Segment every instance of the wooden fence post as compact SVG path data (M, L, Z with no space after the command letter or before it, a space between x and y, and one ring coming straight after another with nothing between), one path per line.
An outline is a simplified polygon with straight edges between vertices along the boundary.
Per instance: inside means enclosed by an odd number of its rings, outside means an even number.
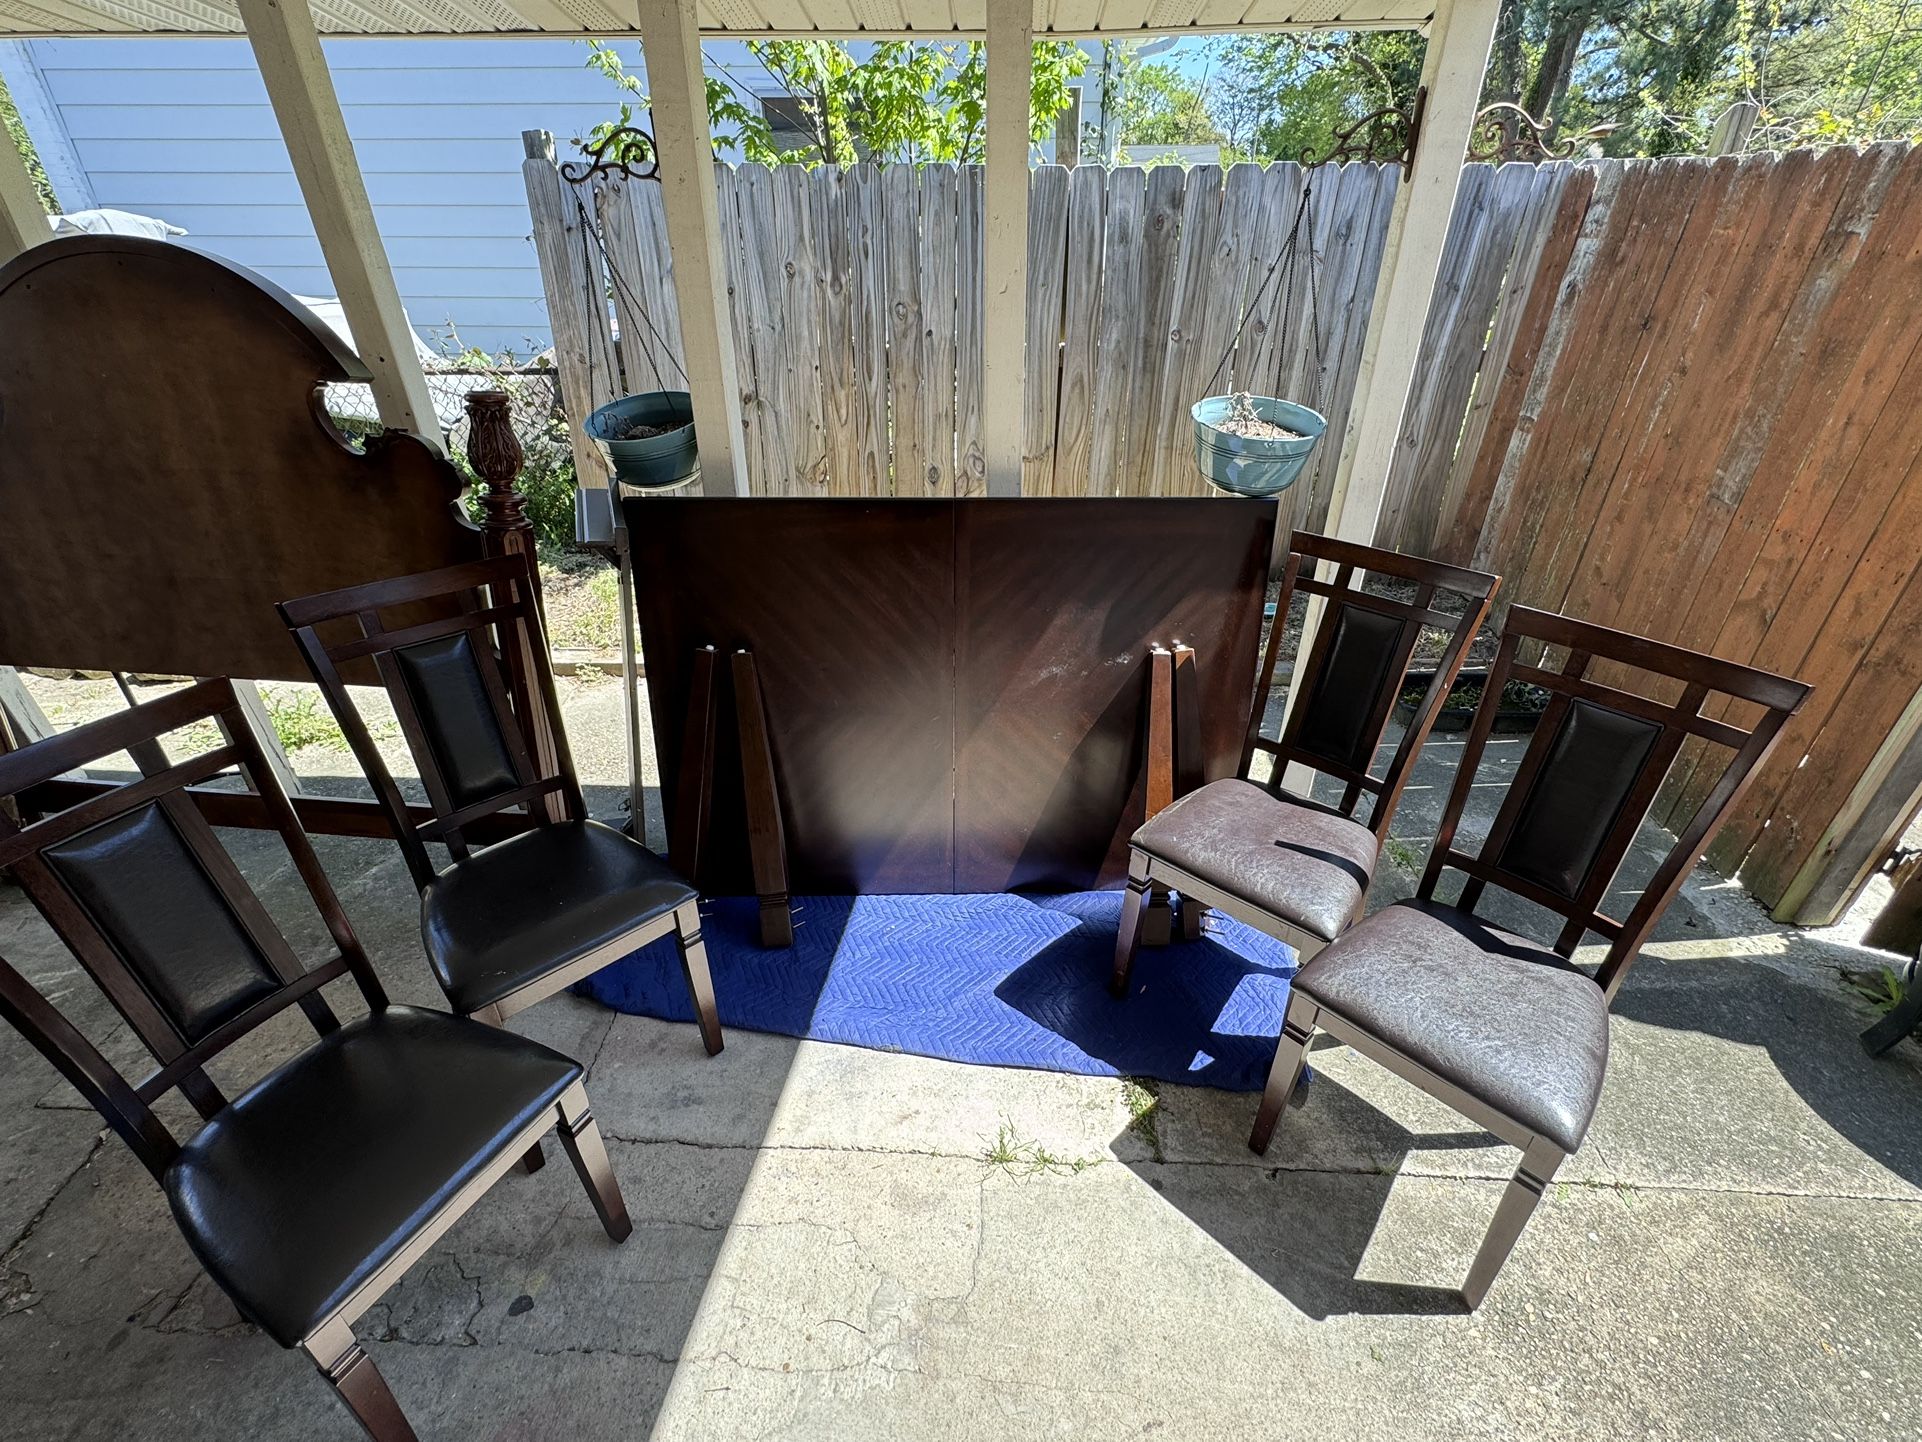
M582 422L595 408L618 395L617 356L603 309L597 313L590 299L606 290L596 252L582 230L583 220L556 167L552 134L542 130L522 131L525 158L522 168L564 408L579 487L605 493L610 479L602 451L583 434Z
M1718 118L1711 135L1707 152L1711 156L1741 154L1745 150L1760 109L1756 102L1742 101L1732 105Z

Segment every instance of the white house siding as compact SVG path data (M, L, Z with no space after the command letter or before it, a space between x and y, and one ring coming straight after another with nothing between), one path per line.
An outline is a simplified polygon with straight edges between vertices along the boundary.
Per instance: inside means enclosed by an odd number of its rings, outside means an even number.
M585 65L588 48L580 39L514 40L479 38L422 40L336 39L323 44L408 315L429 343L529 356L551 342L520 171L523 129L551 130L564 155L574 153L569 141L616 114L624 92ZM66 209L111 208L158 217L189 231L186 242L249 266L298 295L335 293L248 44L243 39L77 38L0 42L0 67ZM725 72L739 89L763 96L782 92L741 42L719 41L703 46L710 70ZM1096 121L1098 48L1092 42L1083 120ZM644 76L638 43L625 39L616 46L629 72Z
M446 347L455 331L463 344L526 355L550 340L520 169L523 129L548 129L564 140L611 116L621 96L605 78L583 67L588 50L579 40L332 40L325 49L409 317L430 343ZM29 60L49 101L27 123L42 150L62 151L80 173L91 205L152 215L188 229L188 242L258 270L291 292L335 293L249 48L244 40L158 39L36 39L0 52L0 72L11 82ZM631 68L639 68L633 45L622 46Z

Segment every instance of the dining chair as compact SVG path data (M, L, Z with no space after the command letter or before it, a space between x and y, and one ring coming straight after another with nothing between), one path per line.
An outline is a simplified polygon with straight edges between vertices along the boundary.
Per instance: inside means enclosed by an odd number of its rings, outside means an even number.
M1583 1141L1601 1091L1609 1052L1608 1010L1639 950L1809 688L1798 681L1560 615L1516 607L1511 612L1416 896L1370 915L1305 964L1292 981L1283 1028L1249 1145L1263 1153L1298 1081L1312 1034L1323 1030L1449 1105L1523 1154L1461 1290L1471 1309L1483 1300L1558 1167ZM1517 680L1544 688L1550 697L1484 839L1472 855L1455 841L1506 683ZM1695 775L1711 785L1620 920L1599 909L1681 747L1693 739L1703 752ZM1494 926L1474 914L1491 884L1564 920L1551 946ZM1717 693L1743 703L1746 725L1703 715L1703 705ZM1569 959L1589 931L1609 944L1592 973ZM1463 887L1452 905L1435 896L1444 871L1462 872ZM1542 663L1522 662L1522 643L1549 648ZM1589 674L1598 661L1606 664L1605 680Z
M243 1315L284 1346L304 1350L371 1438L397 1442L415 1435L377 1369L355 1340L351 1327L546 1131L556 1128L610 1238L622 1242L632 1227L590 1110L578 1062L522 1037L439 1012L389 1004L228 680L210 680L0 756L0 798L15 797L84 764L206 722L219 723L228 740L66 809L20 824L0 812L0 860L159 1065L144 1081L128 1081L58 1006L0 957L0 1012L90 1102L157 1180L191 1251ZM334 956L306 969L185 790L236 766L255 787L331 937ZM303 1012L318 1038L231 1098L209 1076L207 1063L293 1005ZM191 1137L180 1142L152 1108L177 1088L203 1120ZM368 1013L343 1022L322 994L328 983L350 976Z
M587 816L563 730L531 561L515 554L283 602L279 609L387 816L421 898L423 942L432 968L454 1011L494 1025L671 932L676 936L703 1043L711 1056L723 1046L694 888L640 842ZM420 774L432 816L416 825L343 675L371 659ZM526 811L525 830L477 848L465 834L515 808ZM451 862L438 869L426 850L430 841L445 844ZM546 756L534 716L545 717Z
M1298 531L1291 542L1252 704L1237 776L1204 784L1155 814L1131 838L1130 866L1110 986L1116 997L1126 996L1151 897L1172 889L1180 895L1190 937L1200 933L1189 908L1212 907L1289 944L1305 959L1338 936L1358 917L1409 774L1501 582L1497 576ZM1316 597L1325 608L1308 653L1291 682L1293 703L1276 740L1261 733L1293 598ZM1386 766L1377 771L1377 756L1416 647L1428 629L1445 637L1433 674ZM1284 772L1291 761L1344 783L1338 806L1282 792ZM1361 590L1369 574L1392 578L1413 589L1410 601ZM1273 758L1266 784L1247 779L1256 751ZM1354 816L1364 795L1373 799L1366 823ZM1458 610L1440 609L1441 597L1451 595ZM1318 577L1321 566L1333 567L1330 580Z

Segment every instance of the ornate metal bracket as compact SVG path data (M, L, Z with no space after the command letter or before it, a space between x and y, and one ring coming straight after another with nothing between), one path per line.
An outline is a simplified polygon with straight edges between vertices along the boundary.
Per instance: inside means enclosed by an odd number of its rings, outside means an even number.
M1411 164L1419 136L1427 99L1427 87L1419 87L1409 107L1385 107L1368 114L1334 135L1332 147L1319 155L1311 148L1303 150L1299 158L1304 169L1324 164L1353 161L1394 162L1407 166Z
M580 184L603 172L617 171L633 179L660 181L658 151L651 135L640 127L622 126L611 131L596 144L582 146L586 160L565 162L558 167L562 178L570 183ZM625 149L637 139L645 144L648 156L643 162L624 159Z
M1550 114L1537 119L1516 103L1503 101L1488 105L1477 114L1471 127L1467 156L1471 161L1542 161L1569 159L1592 143L1605 138L1619 128L1615 122L1602 123L1571 134L1548 138L1556 122Z

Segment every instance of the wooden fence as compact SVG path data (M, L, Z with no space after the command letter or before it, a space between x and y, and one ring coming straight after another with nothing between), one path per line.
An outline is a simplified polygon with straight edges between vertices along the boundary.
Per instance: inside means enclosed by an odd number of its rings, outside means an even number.
M1377 543L1502 571L1505 596L1806 677L1818 688L1710 854L1787 919L1822 922L1838 912L1922 795L1922 357L1914 298L1922 293L1922 151L1891 146L1744 158L1467 167L1377 532ZM1187 407L1235 382L1308 401L1330 417L1330 438L1286 501L1289 522L1312 529L1323 523L1397 179L1393 166L1317 170L1275 166L1039 169L1032 179L1024 494L1198 494ZM983 428L1017 420L981 415L981 175L973 169L856 166L846 170L721 168L720 193L748 430L748 475L757 494L922 495L980 492ZM528 180L566 390L595 401L674 378L679 339L657 186L607 178L573 188L547 162L529 161ZM1290 297L1264 283L1307 180L1313 180L1319 307L1310 306L1304 269ZM1700 797L1694 756L1657 809L1668 817ZM611 286L626 366L624 381L601 300Z
M1024 495L1173 495L1205 492L1193 462L1191 404L1238 381L1298 398L1324 411L1337 438L1348 415L1398 169L1357 163L1313 176L1314 266L1300 265L1291 292L1267 279L1297 211L1305 176L1298 165L1271 166L1037 169L1031 191L1027 403L1021 418L982 415L982 173L978 166L725 167L717 169L738 365L744 387L748 478L755 494L966 495L985 490L981 438L986 425L1022 424ZM539 160L528 162L528 184L567 390L601 399L678 380L682 360L659 187L606 174L575 186ZM1322 446L1291 501L1302 524L1324 518L1338 443ZM601 296L609 292L623 344L612 344Z
M1832 921L1914 811L1922 780L1922 297L1922 149L1895 145L1731 159L1609 163L1563 171L1525 204L1518 257L1501 280L1467 265L1468 285L1428 320L1429 395L1437 373L1472 389L1465 414L1449 401L1405 431L1382 540L1504 573L1506 600L1565 612L1810 680L1816 689L1708 854L1787 920ZM1656 816L1670 820L1700 801L1707 772L1687 753Z

